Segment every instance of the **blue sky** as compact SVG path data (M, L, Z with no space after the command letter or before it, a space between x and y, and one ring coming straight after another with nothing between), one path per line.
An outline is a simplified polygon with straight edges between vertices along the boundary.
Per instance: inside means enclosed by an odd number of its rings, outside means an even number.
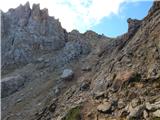
M76 29L83 33L87 30L92 30L100 34L104 33L103 34L110 37L115 37L124 33L127 31L127 18L133 18L142 19L145 15L146 17L147 13L153 2L153 0L4 0L5 1L1 1L0 8L1 10L5 12L10 8L15 8L21 4L23 5L28 1L30 2L30 7L34 3L40 3L41 10L43 8L48 8L49 12L49 15L53 16L61 22L62 27L66 29L68 32L73 31L71 30Z
M127 19L130 18L137 19L141 20L142 19L147 15L148 11L152 5L153 2L151 1L143 1L139 2L133 2L133 3L131 2L122 4L120 9L122 10L118 13L120 14L112 14L111 16L103 18L101 22L98 24L90 28L93 30L97 32L98 33L102 34L102 33L106 35L106 36L115 37L124 33L127 32L128 28Z

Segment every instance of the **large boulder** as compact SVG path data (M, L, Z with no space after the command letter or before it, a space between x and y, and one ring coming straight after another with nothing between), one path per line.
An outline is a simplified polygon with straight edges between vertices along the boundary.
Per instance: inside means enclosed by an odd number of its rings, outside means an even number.
M74 72L70 69L65 69L62 74L61 77L62 80L72 80L74 76Z

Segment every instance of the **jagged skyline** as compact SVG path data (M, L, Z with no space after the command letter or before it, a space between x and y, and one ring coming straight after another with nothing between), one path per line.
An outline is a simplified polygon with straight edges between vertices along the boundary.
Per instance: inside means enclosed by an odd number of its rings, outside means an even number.
M147 13L148 9L150 8L152 4L152 0L145 1L141 0L132 1L126 0L117 0L111 1L103 0L99 1L95 0L51 0L45 1L39 0L20 0L22 1L16 0L14 0L10 1L6 0L1 3L0 8L4 11L6 12L9 8L14 8L22 4L22 5L29 1L31 6L32 6L33 3L39 3L41 8L46 8L49 10L49 14L54 17L59 19L63 27L68 31L75 29L79 30L80 32L84 32L89 29L93 30L98 33L101 34L105 34L106 36L113 37L120 35L127 31L127 23L126 21L128 17L132 17L133 18L135 17L139 19L144 17ZM116 21L120 21L118 25Z

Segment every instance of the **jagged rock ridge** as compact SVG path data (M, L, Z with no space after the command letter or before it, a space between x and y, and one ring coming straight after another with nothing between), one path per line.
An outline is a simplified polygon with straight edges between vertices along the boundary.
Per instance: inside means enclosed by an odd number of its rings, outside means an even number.
M65 45L66 38L65 37L65 30L61 27L60 22L52 17L48 17L48 10L46 9L40 10L40 8L39 4L34 4L31 10L28 2L24 6L20 5L18 8L14 9L10 9L6 14L2 13L2 67L5 68L13 64L20 63L25 64L33 61L41 52L48 51L52 51L61 48Z

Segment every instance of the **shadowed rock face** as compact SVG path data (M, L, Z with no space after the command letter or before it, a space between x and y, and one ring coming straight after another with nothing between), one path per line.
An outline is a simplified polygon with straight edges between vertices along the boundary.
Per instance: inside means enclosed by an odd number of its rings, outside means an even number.
M31 9L29 3L22 5L15 9L11 9L6 13L2 13L2 87L2 119L6 120L61 120L65 119L100 120L111 119L109 120L130 119L155 119L155 117L159 117L160 105L160 19L160 2L155 1L147 16L141 20L128 18L128 32L116 38L109 38L103 35L100 35L90 30L82 34L75 30L68 33L65 29L62 28L60 22L52 17L48 16L48 10L46 9L40 10L39 4L34 4Z
M17 75L18 76L5 77L7 78L2 79L1 86L2 94L2 98L5 97L6 97L23 88L25 83L26 81L27 83L27 80L21 76Z

